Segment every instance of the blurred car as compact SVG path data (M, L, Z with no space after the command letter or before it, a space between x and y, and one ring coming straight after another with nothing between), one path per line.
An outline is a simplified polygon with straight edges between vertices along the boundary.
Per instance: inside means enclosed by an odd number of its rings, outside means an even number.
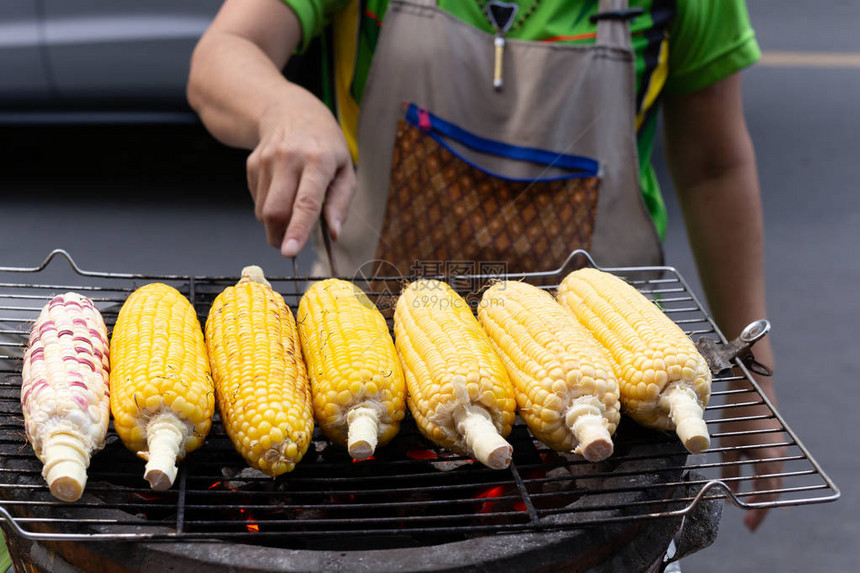
M0 0L0 123L98 122L103 123L134 121L158 122L197 121L187 104L185 90L191 54L195 45L222 4L221 0ZM319 75L321 51L316 40L305 55L292 59L285 73L291 79L318 93L321 88Z
M0 3L0 104L5 109L61 108L66 109L181 109L185 104L185 88L191 52L197 40L206 29L220 6L222 0L16 0Z

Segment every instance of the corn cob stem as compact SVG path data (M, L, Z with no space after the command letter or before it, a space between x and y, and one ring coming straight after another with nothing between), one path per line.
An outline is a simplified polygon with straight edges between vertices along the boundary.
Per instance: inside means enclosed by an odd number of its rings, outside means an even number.
M676 429L676 433L689 452L694 453L699 453L707 449L710 444L709 432L703 418L703 409L698 403L696 394L688 385L674 384L667 388L659 399L659 407L667 411Z
M457 408L452 412L457 431L463 436L465 441L477 460L492 469L504 469L509 466L512 455L512 447L498 432L492 422L491 416L483 407L472 404L466 404Z
M171 409L157 415L151 419L147 425L147 438L148 452L146 456L147 462L144 476L154 490L165 490L171 487L176 477L177 471L176 460L183 448L188 434L188 426Z
M76 501L82 494L87 481L86 469L89 464L90 455L88 446L80 436L67 433L58 433L47 439L43 447L44 464L42 474L49 485L51 493L57 498L64 501Z
M256 265L250 265L242 268L241 275L240 284L243 282L255 282L270 287L272 286L266 278L263 269Z
M512 455L512 447L500 434L492 422L492 418L489 412L482 406L471 403L467 388L467 379L461 375L455 375L452 380L452 385L459 404L451 411L457 432L462 435L466 444L477 460L492 469L504 469L509 466Z
M573 453L581 455L588 461L593 462L601 461L609 457L613 453L614 447L603 412L602 405L597 397L589 395L577 398L565 414L565 422L578 441Z
M377 445L378 435L379 419L377 413L374 409L367 407L356 407L347 413L348 435L348 450L351 456L357 460L363 460L371 456L374 452Z

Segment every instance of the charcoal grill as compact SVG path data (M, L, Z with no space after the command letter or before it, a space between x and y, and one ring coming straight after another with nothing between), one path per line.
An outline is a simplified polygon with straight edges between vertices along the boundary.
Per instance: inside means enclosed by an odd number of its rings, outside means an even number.
M399 436L371 460L356 463L317 433L310 451L292 473L273 479L249 469L233 448L217 417L207 443L183 462L173 489L154 492L143 479L143 462L125 449L111 427L105 449L93 456L85 495L75 503L60 503L52 497L40 474L42 467L24 438L19 399L21 359L31 323L53 294L77 290L93 299L111 328L121 304L136 287L156 280L170 284L188 296L203 321L213 298L237 278L95 272L80 269L66 251L55 250L36 268L0 268L0 514L14 553L54 551L69 559L70 553L101 571L126 569L106 565L133 562L139 570L154 555L166 556L177 563L196 558L242 570L396 570L411 569L458 570L475 566L469 559L508 559L503 570L553 568L556 562L536 555L536 542L585 566L621 559L634 551L640 560L658 559L683 521L718 509L724 498L744 509L812 504L837 500L840 492L763 394L741 359L713 378L713 400L704 413L713 438L752 434L758 441L747 449L784 446L782 477L782 488L756 492L752 461L722 462L720 454L729 448L714 447L702 454L689 456L673 435L644 430L625 417L619 428L613 457L595 465L576 456L557 453L534 441L520 422L509 438L515 450L509 470L492 471L467 458L449 454L426 441L408 418ZM679 273L671 267L611 268L658 305L694 339L708 337L719 347L727 343ZM595 262L577 250L559 270L523 275L462 275L445 277L462 295L473 295L495 278L521 278L552 289L572 267ZM295 277L269 279L294 310L310 278ZM773 420L772 430L721 433L719 423L752 419ZM741 465L740 493L732 493L718 472L727 464ZM764 414L742 417L732 413L751 404L763 407ZM643 532L666 540L661 546L643 548ZM389 292L371 294L383 308L394 300ZM399 277L373 277L374 285L399 283ZM774 494L772 501L749 503L751 495ZM239 544L244 551L224 553ZM744 400L724 403L729 396Z

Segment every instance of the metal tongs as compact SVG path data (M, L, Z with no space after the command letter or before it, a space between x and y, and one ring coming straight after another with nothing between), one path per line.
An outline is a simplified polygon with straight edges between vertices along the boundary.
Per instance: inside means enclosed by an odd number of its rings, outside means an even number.
M770 322L765 319L760 319L749 324L736 339L724 344L707 337L702 337L696 340L697 348L707 361L711 370L712 374L716 375L732 368L732 360L739 359L750 371L763 376L772 376L773 370L755 359L751 349L754 344L768 334L771 328Z

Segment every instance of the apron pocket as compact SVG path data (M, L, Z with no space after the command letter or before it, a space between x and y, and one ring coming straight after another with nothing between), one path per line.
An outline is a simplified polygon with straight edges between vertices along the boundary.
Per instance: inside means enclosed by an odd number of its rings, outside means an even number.
M599 163L593 159L504 143L480 137L410 104L398 125L391 167L391 176L384 222L376 259L393 265L408 275L437 274L441 263L455 262L470 264L474 274L482 272L484 263L492 265L495 273L502 264L505 272L530 272L554 269L562 265L573 249L590 249L596 214L600 182Z

